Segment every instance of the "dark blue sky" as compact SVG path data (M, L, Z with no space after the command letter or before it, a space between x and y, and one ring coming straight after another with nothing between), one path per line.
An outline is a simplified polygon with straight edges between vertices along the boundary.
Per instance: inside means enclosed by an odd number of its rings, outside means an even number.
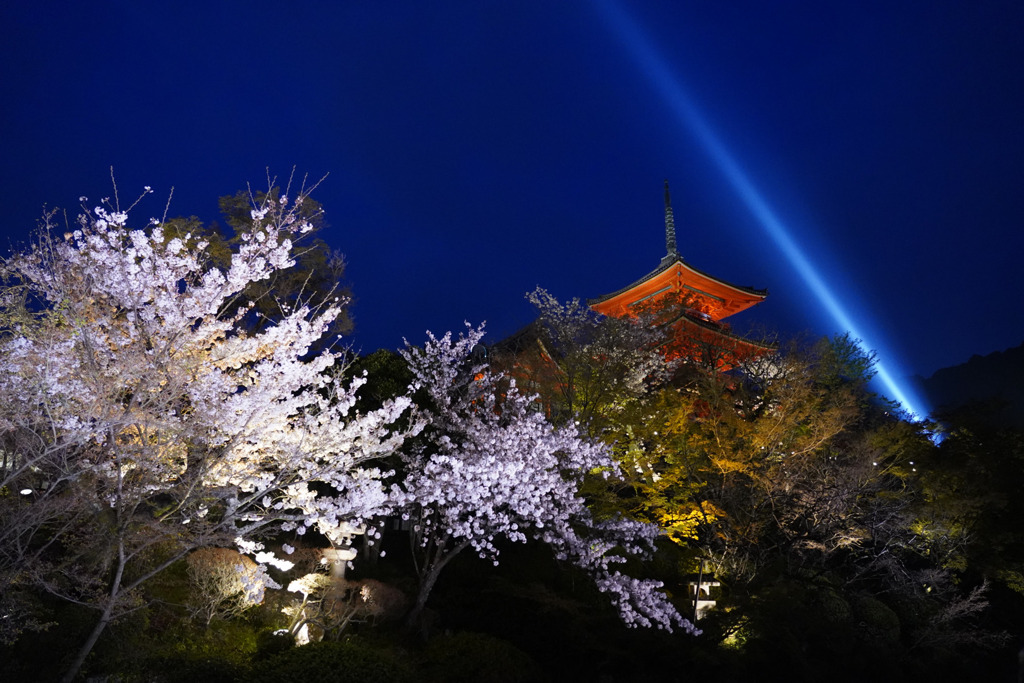
M932 3L685 2L681 1L269 2L8 2L0 12L0 51L4 67L0 105L0 184L5 196L4 241L25 239L45 205L75 208L78 196L110 196L109 167L114 166L122 198L147 184L157 190L135 214L140 222L162 213L167 190L175 186L171 214L217 218L216 197L265 182L265 172L331 174L316 195L328 211L328 240L348 255L358 346L366 351L486 319L493 338L513 332L532 317L522 294L540 284L560 298L597 296L622 287L656 266L664 252L662 181L670 179L681 253L693 266L735 283L770 289L768 301L734 320L737 330L763 325L787 335L804 330L816 335L842 331L683 118L677 105L684 100L705 122L895 375L923 373L1024 342L1019 264L1024 250L1024 3Z

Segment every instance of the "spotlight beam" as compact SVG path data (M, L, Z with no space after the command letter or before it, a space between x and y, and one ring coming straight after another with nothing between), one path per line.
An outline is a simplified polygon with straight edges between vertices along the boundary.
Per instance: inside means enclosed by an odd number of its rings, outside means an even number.
M849 332L856 340L862 351L869 354L876 347L869 345L845 308L792 237L790 232L700 113L664 60L653 50L650 40L631 17L613 0L605 0L597 4L603 9L607 23L618 36L641 71L672 111L682 120L737 194L745 206L787 259L820 303L840 328ZM880 359L875 364L876 376L887 395L899 403L912 419L920 419L927 414L917 409L921 404L908 388L903 386Z

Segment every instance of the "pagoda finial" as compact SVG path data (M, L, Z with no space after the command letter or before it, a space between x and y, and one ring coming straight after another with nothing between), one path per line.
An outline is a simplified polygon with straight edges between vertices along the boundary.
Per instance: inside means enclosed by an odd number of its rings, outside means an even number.
M666 179L664 185L665 214L666 242L667 253L666 258L671 258L678 257L673 210L671 204L668 179Z

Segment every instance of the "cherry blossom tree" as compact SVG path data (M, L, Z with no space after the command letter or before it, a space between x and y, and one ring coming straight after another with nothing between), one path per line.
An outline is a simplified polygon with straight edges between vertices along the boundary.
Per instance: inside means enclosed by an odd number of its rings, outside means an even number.
M577 422L588 436L597 436L632 401L649 389L667 379L676 363L667 359L663 348L670 339L670 329L663 325L664 310L644 307L636 311L636 316L606 317L594 311L578 299L561 302L541 287L525 296L537 308L538 318L530 328L528 348L509 349L514 357L505 361L516 369L512 373L528 382L531 390L536 390L556 420Z
M206 243L165 233L159 221L130 230L128 213L115 201L84 209L76 224L60 234L51 213L34 247L5 261L0 316L0 447L4 452L0 504L0 593L28 584L98 611L97 623L68 669L66 681L74 677L107 624L142 604L142 585L197 546L237 544L244 552L260 551L260 533L272 529L317 531L342 546L389 503L379 472L369 461L394 452L406 435L392 426L409 405L407 397L389 401L379 410L359 415L353 408L361 378L344 387L333 379L342 356L332 351L309 353L339 314L343 301L297 302L275 321L255 332L245 322L253 308L238 303L245 288L293 265L292 241L311 227L301 208L310 194L302 188L292 200L285 191L251 207L252 225L224 269L211 267L204 257Z
M417 570L420 582L419 594L407 622L414 624L444 566L467 547L483 557L499 561L498 538L521 543L532 537L551 545L559 559L570 561L592 574L599 588L609 595L628 625L694 630L659 590L660 582L630 578L613 569L628 554L651 552L658 527L620 518L595 521L577 491L583 474L613 468L607 450L595 442L581 437L573 424L555 428L538 409L536 398L522 394L514 382L473 363L473 351L483 335L482 329L470 329L456 340L450 333L440 338L430 335L424 349L409 347L403 353L416 379L415 386L426 394L421 415L429 425L417 442L405 455L405 478L391 490L395 505L411 518L420 548Z

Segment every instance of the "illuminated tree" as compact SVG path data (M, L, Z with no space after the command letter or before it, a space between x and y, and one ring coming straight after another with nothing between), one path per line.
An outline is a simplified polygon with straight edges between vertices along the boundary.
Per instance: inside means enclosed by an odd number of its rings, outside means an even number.
M564 304L540 287L526 296L537 309L538 319L521 341L523 346L511 350L513 357L498 359L532 391L536 391L557 422L576 421L585 433L595 437L632 400L646 392L649 386L665 379L672 364L667 362L661 348L667 339L665 330L657 325L656 316L650 311L641 311L638 318L614 318L601 316L575 298Z
M605 322L576 301L563 306L540 290L530 296L542 311L540 334L517 338L514 359L501 359L511 372L535 386L562 424L578 421L608 445L615 463L614 475L602 480L591 476L584 487L592 511L620 511L631 518L657 524L667 537L686 550L678 565L684 574L697 571L697 558L729 588L719 599L724 608L708 621L710 631L743 629L746 637L777 644L774 631L792 633L806 642L814 628L802 625L792 604L805 602L811 615L821 603L838 605L881 628L889 639L901 632L920 649L999 642L998 636L970 624L985 603L984 589L961 585L973 550L983 566L1011 586L1022 585L1016 565L990 553L993 543L1015 543L1016 535L985 533L986 543L975 543L979 524L998 518L1006 500L978 466L977 454L936 461L934 453L951 452L956 438L937 451L921 425L902 420L892 406L868 390L875 357L848 335L822 340L811 347L744 355L715 337L681 339L664 333L649 344L622 320L624 333L602 335ZM655 326L672 320L671 303L641 312ZM893 610L908 604L925 619L900 624ZM1001 457L1000 480L1016 482L1013 457ZM678 360L675 366L657 366L666 357Z
M594 482L595 498L605 488L602 505L627 512L630 516L658 524L669 539L684 547L689 547L709 533L725 514L710 497L710 462L704 449L705 444L696 431L694 422L698 401L693 394L669 387L634 401L605 433L617 465L617 477L609 482Z
M283 612L290 617L289 632L299 644L324 640L338 640L350 623L385 618L404 611L405 597L399 590L381 582L371 579L350 581L341 576L334 576L314 571L288 583L288 591L301 595L300 601L284 608Z
M206 241L169 235L156 220L143 229L128 229L128 215L114 201L88 210L60 237L50 215L36 245L5 262L7 282L0 303L0 391L5 397L0 414L5 459L0 482L0 589L29 584L99 612L98 622L67 671L70 681L109 622L141 605L144 583L196 547L236 543L245 553L260 551L259 534L269 528L318 532L342 546L388 503L378 471L366 463L395 450L405 435L389 427L408 406L407 398L388 402L379 410L361 415L352 410L360 378L343 387L329 375L340 355L327 351L311 356L310 350L338 316L343 301L292 302L274 323L254 332L245 322L253 303L238 304L245 288L293 265L293 240L311 228L302 208L309 199L304 189L294 199L282 194L251 208L252 226L222 270L205 260Z
M216 617L227 617L239 615L259 603L256 598L261 596L245 589L249 585L253 585L262 581L259 566L250 558L234 550L227 548L208 547L198 549L189 554L186 560L190 583L189 608L193 616L200 617L207 625Z
M604 447L581 437L572 424L556 428L537 409L535 398L521 394L515 384L473 362L472 349L478 345L483 330L472 330L454 341L449 333L440 339L431 335L423 350L410 347L403 353L415 377L415 385L426 394L419 411L428 424L419 441L404 456L406 475L392 490L394 502L411 520L420 553L417 566L421 589L408 621L413 623L424 606L440 572L452 558L467 548L497 563L499 538L522 543L530 536L551 545L558 558L573 563L592 574L599 588L609 594L628 626L691 627L659 591L660 583L633 579L613 569L628 554L651 552L658 527L619 518L595 521L577 491L582 477L589 472L608 469L612 464Z

